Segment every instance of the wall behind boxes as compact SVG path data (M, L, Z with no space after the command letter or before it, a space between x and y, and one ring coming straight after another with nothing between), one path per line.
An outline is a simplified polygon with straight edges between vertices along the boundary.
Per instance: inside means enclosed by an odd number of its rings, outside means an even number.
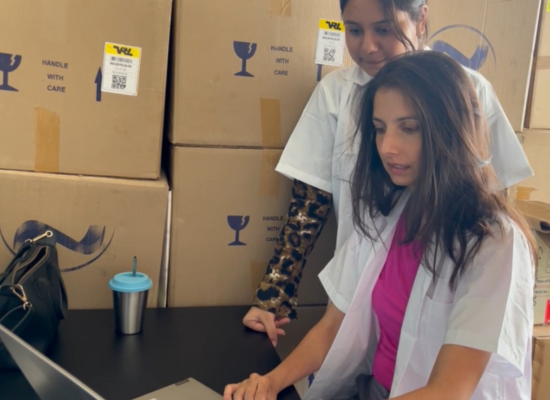
M533 76L531 92L530 105L526 126L531 129L550 129L550 113L549 111L550 97L550 4L547 0L544 0L540 18L537 46L533 63Z
M539 248L539 256L536 274L536 280L534 304L534 312L535 324L550 324L550 161L550 106L550 1L544 0L541 5L536 47L532 66L533 70L525 124L527 128L522 136L524 149L535 175L521 183L517 187L516 204L527 218L535 234ZM532 400L545 400L550 398L550 386L547 379L550 366L550 326L536 326L534 330L533 359Z
M129 0L31 0L23 2L7 0L2 2L0 17L0 72L0 115L0 218L0 266L6 266L21 242L49 229L55 233L60 265L67 288L70 308L111 308L113 301L107 283L114 274L131 269L133 256L137 256L139 269L149 275L155 283L147 305L156 306L167 211L168 183L160 169L160 160L172 0L141 0L138 8ZM120 86L113 90L114 78Z
M533 62L533 72L526 125L529 129L525 129L523 147L535 175L520 184L518 190L521 194L522 198L545 203L550 203L550 87L550 65L548 61L550 57L550 1L544 0L542 3L535 56Z

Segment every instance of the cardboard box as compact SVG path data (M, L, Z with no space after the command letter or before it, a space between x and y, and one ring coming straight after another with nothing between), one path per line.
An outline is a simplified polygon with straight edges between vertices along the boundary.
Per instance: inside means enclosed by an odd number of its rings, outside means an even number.
M315 48L321 19L341 20L338 0L174 0L173 77L170 141L174 144L242 146L279 148L284 147L312 92L320 78L336 67L319 67L315 63ZM350 65L351 59L346 54L344 65Z
M534 176L520 183L519 187L527 188L531 188L529 198L533 200L550 203L550 130L546 131L526 130L523 148L534 172Z
M546 400L550 399L550 326L534 328L533 347L533 360L532 364L533 368L532 375L532 400Z
M148 306L153 308L157 303L157 296L166 220L168 186L165 178L157 181L147 181L35 173L0 170L0 235L2 240L0 244L0 265L7 266L16 250L26 238L34 238L48 229L53 231L57 241L59 263L68 293L69 307L75 309L112 308L112 291L108 287L109 280L117 273L131 271L133 257L137 256L137 269L146 274L153 280L153 287L149 293Z
M132 0L3 0L0 22L0 168L61 173L155 179L159 177L171 11L171 0L141 0L138 7ZM102 92L102 83L109 89L114 78L122 88L126 78L126 89L114 93ZM111 74L114 64L117 70L115 77Z
M480 72L490 81L514 130L521 132L524 126L524 120L530 80L534 47L541 1L537 0L463 0L459 1L439 0L429 0L430 18L430 34L429 45L432 49L447 53L464 65Z
M543 1L543 5L539 27L537 46L535 53L535 58L533 64L533 79L531 91L529 113L526 126L532 129L550 129L550 65L550 3Z
M538 247L538 259L535 284L534 309L534 325L550 324L550 204L540 202L524 200L516 200L517 207L524 215L534 232Z
M170 269L168 306L246 305L251 303L256 289L273 254L274 247L288 209L292 182L275 171L275 166L281 154L280 150L173 147L171 182L173 197ZM336 225L333 218L325 227L306 266L299 293L300 305L326 303L327 297L317 277L320 271L332 257L334 252Z
M517 183L513 185L504 189L508 200L511 205L514 205L517 197L518 197L518 187L519 186ZM523 133L517 133L516 131L516 136L518 140L523 147L525 139L525 134Z

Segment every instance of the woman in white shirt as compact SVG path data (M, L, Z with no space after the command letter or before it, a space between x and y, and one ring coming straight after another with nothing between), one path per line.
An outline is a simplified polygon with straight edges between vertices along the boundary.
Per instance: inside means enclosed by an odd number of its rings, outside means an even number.
M376 400L391 398L402 400L530 400L534 267L536 245L525 220L509 205L503 192L494 189L499 185L490 157L485 117L469 76L459 64L444 54L420 51L391 60L367 85L360 102L358 155L351 182L352 219L357 228L319 276L331 300L325 315L290 356L265 376L254 374L246 381L226 386L225 400L273 400L282 389L318 370L317 375L305 398L309 400L349 399Z
M276 170L295 181L287 219L264 277L260 283L251 309L243 320L244 324L253 329L267 332L273 344L277 343L277 334L285 334L281 327L295 317L298 300L298 288L307 256L311 252L333 205L338 224L336 249L340 248L353 232L349 183L351 169L356 160L358 143L349 144L356 128L351 115L354 94L362 87L392 58L411 50L426 48L428 9L426 0L340 0L348 50L355 63L352 67L331 72L322 80L312 95L285 149ZM502 188L509 187L531 176L531 168L489 82L479 73L465 68L479 98L489 126L492 163Z

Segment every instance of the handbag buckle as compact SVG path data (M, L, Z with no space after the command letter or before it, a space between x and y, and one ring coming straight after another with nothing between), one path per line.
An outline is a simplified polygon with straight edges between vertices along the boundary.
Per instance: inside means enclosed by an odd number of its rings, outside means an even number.
M49 238L53 236L53 232L49 230L44 233L32 239L26 239L25 242L34 243L40 240L45 238Z
M20 299L23 303L23 309L25 310L31 306L31 304L28 300L26 294L22 285L15 285L10 288L10 289L14 295Z

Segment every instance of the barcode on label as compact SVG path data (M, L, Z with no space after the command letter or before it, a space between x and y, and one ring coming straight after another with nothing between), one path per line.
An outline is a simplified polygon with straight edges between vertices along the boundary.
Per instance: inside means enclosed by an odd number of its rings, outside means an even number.
M111 57L111 60L116 62L120 62L124 63L131 64L134 62L132 61L134 60L120 57L113 57L115 56Z
M112 75L112 79L111 88L114 89L123 90L126 88L127 78L126 76L116 75Z
M335 62L336 48L329 48L325 47L324 50L323 57L323 61L328 62Z

